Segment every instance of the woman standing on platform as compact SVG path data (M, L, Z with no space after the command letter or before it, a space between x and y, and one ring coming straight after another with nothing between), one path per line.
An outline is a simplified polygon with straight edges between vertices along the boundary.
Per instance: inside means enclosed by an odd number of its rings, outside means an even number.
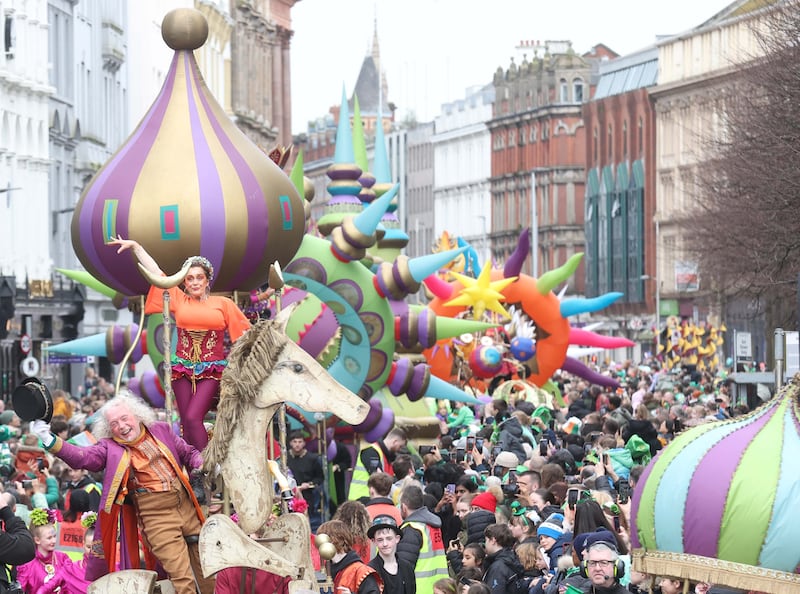
M183 429L183 438L202 452L208 442L208 435L203 422L219 392L219 384L222 373L227 364L223 353L225 329L229 333L231 341L236 341L250 326L250 322L232 300L226 297L210 295L210 285L213 281L214 271L210 261L200 256L192 256L186 260L191 265L183 282L183 291L178 286L168 290L170 301L170 311L174 314L177 328L177 343L176 352L172 357L172 369L171 380ZM117 254L130 249L141 265L151 274L163 276L163 272L147 251L136 241L117 237L108 244L119 246ZM163 312L163 290L152 285L147 295L145 314Z

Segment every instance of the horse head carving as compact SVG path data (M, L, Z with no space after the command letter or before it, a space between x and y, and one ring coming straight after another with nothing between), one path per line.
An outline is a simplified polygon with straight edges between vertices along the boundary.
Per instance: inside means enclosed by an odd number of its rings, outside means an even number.
M312 357L286 336L285 328L294 308L288 306L273 320L260 320L235 343L228 357L228 365L221 378L220 398L213 435L204 453L205 470L212 473L218 464L239 519L239 525L245 534L256 532L265 525L271 512L274 488L272 476L267 467L266 435L274 416L282 402L290 401L308 412L336 412L337 416L351 424L358 424L366 418L368 407L364 401L340 384Z

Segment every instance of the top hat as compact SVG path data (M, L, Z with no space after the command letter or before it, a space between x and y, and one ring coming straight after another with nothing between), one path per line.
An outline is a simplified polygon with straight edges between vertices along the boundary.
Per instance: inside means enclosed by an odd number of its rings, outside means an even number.
M49 390L45 384L39 379L34 377L30 377L22 381L22 383L15 388L12 394L12 399L14 410L21 420L28 422L40 419L48 423L52 420L53 412L53 400Z
M370 527L367 532L369 538L372 539L377 531L386 528L393 530L397 535L402 536L402 532L395 519L389 515L382 514L375 517Z

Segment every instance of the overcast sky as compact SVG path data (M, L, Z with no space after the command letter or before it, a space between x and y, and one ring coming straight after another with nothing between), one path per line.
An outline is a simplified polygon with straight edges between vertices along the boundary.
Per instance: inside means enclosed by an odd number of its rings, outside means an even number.
M307 121L324 115L330 106L339 103L343 83L349 96L353 90L363 58L370 49L376 15L382 63L387 79L389 100L397 104L399 119L412 110L420 121L430 120L438 114L441 104L462 98L467 87L490 83L497 66L507 68L520 40L571 40L576 51L584 53L597 43L603 43L622 56L652 44L657 36L683 32L700 24L730 4L730 0L672 0L668 2L649 0L436 0L300 0L292 10L292 71L293 133L305 131Z

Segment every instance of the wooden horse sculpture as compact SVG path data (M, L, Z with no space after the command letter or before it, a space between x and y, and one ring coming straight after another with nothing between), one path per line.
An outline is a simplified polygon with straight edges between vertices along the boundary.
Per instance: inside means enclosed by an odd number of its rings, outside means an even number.
M357 424L366 418L368 407L366 403L339 383L312 357L286 336L285 329L294 307L285 308L274 320L261 320L235 343L228 358L228 365L221 378L220 400L212 438L204 452L205 469L211 473L219 469L238 517L238 528L227 516L215 515L208 519L200 534L200 556L206 577L226 567L253 567L293 578L292 589L304 588L316 590L316 581L310 559L310 529L307 518L300 514L282 514L265 529L268 537L264 546L249 538L251 533L262 533L269 519L273 505L274 478L267 465L266 435L275 414L283 402L289 401L308 412L333 412L348 423Z

